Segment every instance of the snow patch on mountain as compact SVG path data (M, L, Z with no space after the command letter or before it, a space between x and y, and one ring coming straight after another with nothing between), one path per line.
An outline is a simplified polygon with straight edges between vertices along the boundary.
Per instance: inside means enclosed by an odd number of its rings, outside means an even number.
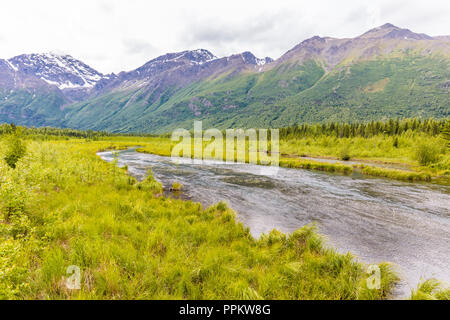
M42 54L26 54L14 57L6 61L13 67L16 72L19 71L29 75L35 76L43 80L49 84L57 86L61 90L67 89L88 88L92 88L99 80L103 78L103 75L82 62L69 55L61 55L53 53L46 53Z
M273 59L269 57L263 58L261 59L256 57L255 55L248 51L247 51L240 54L244 63L246 63L258 66L263 66L274 61Z
M18 68L13 65L9 60L5 60L7 64L8 64L10 68L16 72L18 71Z

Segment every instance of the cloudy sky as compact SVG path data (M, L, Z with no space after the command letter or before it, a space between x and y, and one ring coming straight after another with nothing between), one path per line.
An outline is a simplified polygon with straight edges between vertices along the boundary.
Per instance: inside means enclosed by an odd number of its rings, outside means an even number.
M267 0L250 1L242 0L228 0L224 1L204 0L176 1L118 0L2 0L0 4L0 58L7 58L24 53L54 52L67 53L82 60L101 72L106 73L133 69L161 54L189 49L206 48L219 57L248 50L260 57L269 56L275 59L301 41L314 35L340 37L354 37L372 28L388 22L414 31L431 35L450 35L450 6L448 0L373 0L369 1L353 0Z

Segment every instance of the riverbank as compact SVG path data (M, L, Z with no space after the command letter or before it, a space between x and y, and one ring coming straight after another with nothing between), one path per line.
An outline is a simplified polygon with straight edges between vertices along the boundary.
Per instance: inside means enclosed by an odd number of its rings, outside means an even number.
M340 138L325 135L314 137L295 138L280 140L280 151L284 157L306 160L305 158L317 158L319 162L324 161L330 164L344 165L348 163L354 170L366 175L406 181L423 181L446 185L450 185L450 155L446 140L439 136L434 136L424 133L405 132L403 135L389 136L381 134L366 138L362 137Z
M256 240L243 225L236 222L233 212L223 203L205 209L193 202L161 197L161 185L150 176L140 184L115 165L101 161L95 154L98 150L124 147L121 143L73 141L27 142L27 155L18 162L16 169L10 168L0 159L1 194L0 253L0 298L5 299L335 299L383 299L388 297L395 283L395 277L386 264L381 264L381 290L367 289L367 274L363 265L356 262L350 254L343 255L325 247L320 237L311 227L305 227L289 235L274 231ZM73 265L81 269L80 290L70 290L65 284L66 269Z
M349 175L355 172L374 177L380 177L404 181L416 182L420 181L427 182L432 182L437 184L448 185L450 184L449 177L436 175L432 175L432 173L420 171L413 171L410 169L401 169L389 168L381 166L377 166L363 160L359 160L359 163L345 164L347 162L340 162L336 159L321 159L316 160L300 157L292 157L284 158L282 157L280 161L280 166L284 167L314 170L329 172L334 172Z
M318 159L311 159L312 156L302 156L298 154L285 154L283 148L283 143L280 143L280 151L282 155L279 162L280 167L294 168L344 174L349 175L355 172L374 177L381 177L403 181L418 182L416 181L429 182L444 185L450 185L450 170L433 170L432 168L415 165L410 161L401 162L400 160L393 162L386 160L363 159L359 158L347 164L347 161L339 161L339 159L328 156L314 156ZM148 138L148 141L141 140L143 147L136 150L139 152L148 153L163 156L171 156L171 150L176 143L167 138ZM382 165L377 165L375 161L379 161Z

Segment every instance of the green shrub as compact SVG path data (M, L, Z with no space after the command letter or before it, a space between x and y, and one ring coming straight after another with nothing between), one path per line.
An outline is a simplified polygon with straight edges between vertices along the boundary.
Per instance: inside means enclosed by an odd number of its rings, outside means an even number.
M348 146L344 146L340 151L340 156L339 154L340 159L346 161L350 160L351 156L350 155L349 147Z
M393 144L393 147L398 148L399 144L398 137L395 137Z
M446 125L443 131L442 132L442 138L446 141L446 145L449 149L450 147L450 120L448 121L447 121Z
M416 148L415 156L417 161L422 165L425 166L438 161L439 157L439 149L437 146L429 144L424 143L420 143Z
M7 138L7 150L4 157L5 162L12 168L15 169L16 167L17 162L25 155L26 151L26 146L17 134L12 134L11 136Z

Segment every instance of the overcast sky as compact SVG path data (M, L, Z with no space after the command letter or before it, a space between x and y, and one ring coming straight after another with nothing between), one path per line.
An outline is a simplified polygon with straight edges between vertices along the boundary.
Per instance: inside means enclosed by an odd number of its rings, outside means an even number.
M421 33L432 35L450 35L450 0L373 0L369 1L353 0L272 0L268 1L228 0L224 1L204 0L175 1L121 0L0 0L0 58L7 58L24 53L57 52L70 54L103 73L116 72L133 69L161 54L189 49L206 48L219 57L250 50L259 57L269 56L275 59L303 40L315 35L338 37L354 37L372 28L388 22Z

